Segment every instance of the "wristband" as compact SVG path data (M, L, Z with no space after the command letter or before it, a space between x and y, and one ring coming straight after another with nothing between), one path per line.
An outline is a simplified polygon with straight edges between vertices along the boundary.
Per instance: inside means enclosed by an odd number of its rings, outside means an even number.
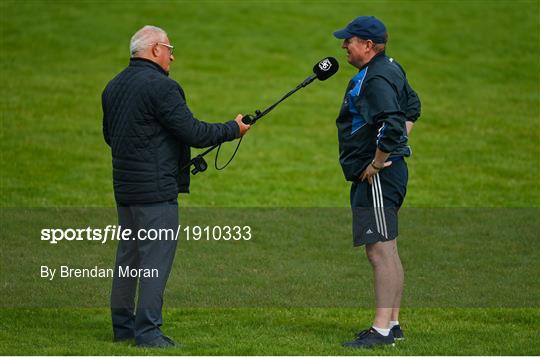
M374 159L371 163L371 166L378 171L379 171L384 168L384 163L383 166L379 167L378 168L375 164L375 160Z

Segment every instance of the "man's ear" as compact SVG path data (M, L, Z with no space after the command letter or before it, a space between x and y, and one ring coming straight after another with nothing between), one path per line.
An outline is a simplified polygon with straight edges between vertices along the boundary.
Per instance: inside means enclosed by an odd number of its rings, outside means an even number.
M158 46L154 44L151 49L152 54L154 57L158 57L159 53L158 53L159 51Z

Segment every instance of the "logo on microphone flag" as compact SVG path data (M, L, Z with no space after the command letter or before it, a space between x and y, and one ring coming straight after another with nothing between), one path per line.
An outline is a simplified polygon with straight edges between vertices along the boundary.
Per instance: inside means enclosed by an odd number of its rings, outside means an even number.
M326 71L328 71L331 67L332 65L329 59L327 58L325 58L325 59L320 62L319 62L318 66L321 70Z

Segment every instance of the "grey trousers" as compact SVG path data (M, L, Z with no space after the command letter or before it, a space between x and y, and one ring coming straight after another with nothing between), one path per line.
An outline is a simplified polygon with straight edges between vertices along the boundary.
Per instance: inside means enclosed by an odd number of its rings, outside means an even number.
M132 235L130 240L121 240L117 248L115 271L111 294L111 311L114 339L119 340L135 338L137 343L146 343L161 335L163 296L176 251L177 241L169 239L143 240L137 239L137 231L144 229L146 233L151 229L172 229L175 233L179 225L178 212L178 205L176 200L132 206L117 205L118 220L122 230L131 229ZM153 272L152 277L145 277L140 274L126 276L127 266L130 271L147 272ZM135 300L138 285L138 300L135 306Z

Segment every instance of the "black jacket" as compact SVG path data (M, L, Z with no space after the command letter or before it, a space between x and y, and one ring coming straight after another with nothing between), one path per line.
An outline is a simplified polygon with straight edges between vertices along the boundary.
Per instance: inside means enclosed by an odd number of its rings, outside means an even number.
M338 132L340 163L346 179L350 181L356 181L367 165L373 160L377 148L386 153L391 153L390 159L411 155L411 151L407 143L408 139L405 125L406 121L416 121L420 115L420 102L418 96L408 83L404 70L394 59L387 57L383 51L374 57L369 63L362 67L349 83L339 115L336 121Z
M178 83L168 77L166 72L157 64L146 59L132 58L128 67L109 82L102 94L103 120L103 135L112 152L113 179L116 202L120 204L132 204L158 202L176 199L179 192L189 192L189 168L179 171L190 159L190 147L205 147L239 138L239 127L233 120L224 124L210 124L195 119L186 104L184 92Z

